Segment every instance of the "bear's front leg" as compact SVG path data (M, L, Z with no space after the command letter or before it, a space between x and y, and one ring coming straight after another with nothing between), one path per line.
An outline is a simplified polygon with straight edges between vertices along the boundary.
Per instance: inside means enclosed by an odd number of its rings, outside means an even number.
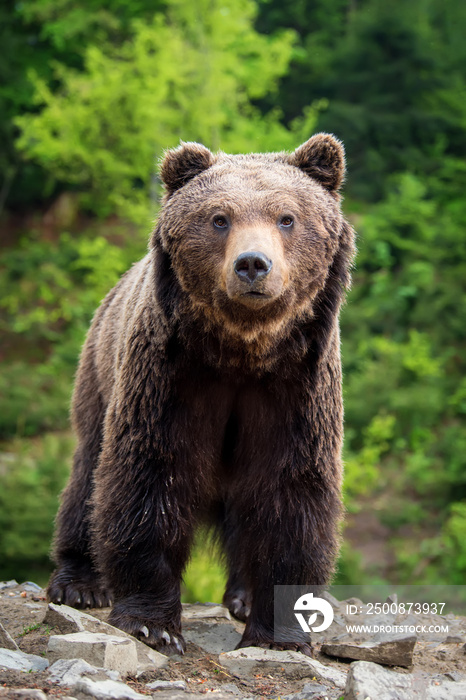
M93 559L106 585L113 593L114 603L109 622L163 653L183 653L185 645L181 632L181 614L180 587L182 574L188 558L196 519L198 496L201 486L194 476L185 442L179 439L178 411L167 369L159 371L154 354L147 359L142 352L124 365L106 415L102 451L95 476L92 517L93 539Z
M298 489L287 489L282 486L280 493L269 506L263 501L261 516L255 525L256 518L252 512L249 520L248 531L244 533L242 548L249 560L251 576L249 582L252 593L251 611L246 621L246 628L238 647L257 646L273 649L300 651L312 657L311 638L296 625L292 611L288 616L292 621L281 626L274 623L274 586L278 585L298 587L305 585L321 586L329 583L333 573L338 547L338 524L341 507L338 494L331 491L319 497L307 495ZM285 621L288 615L283 610Z
M96 477L93 517L94 535L94 558L104 580L113 593L114 605L109 618L110 623L136 637L150 646L166 653L183 653L186 647L181 632L180 583L192 540L193 520L188 496L181 504L175 478L168 475L165 466L139 448L135 448L136 440L105 446Z

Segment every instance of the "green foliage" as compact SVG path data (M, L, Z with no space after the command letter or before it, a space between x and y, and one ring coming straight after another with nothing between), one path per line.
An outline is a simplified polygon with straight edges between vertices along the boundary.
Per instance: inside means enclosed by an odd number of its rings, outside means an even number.
M347 543L343 542L340 551L335 578L332 583L335 585L345 585L360 584L363 579L363 573L361 565L361 559L358 553L352 549Z
M319 114L318 129L336 133L345 143L351 176L348 181L348 191L358 198L373 201L383 198L387 177L394 173L408 170L417 173L442 166L437 146L442 141L449 156L466 157L464 130L466 115L466 104L464 99L465 63L464 33L466 13L453 2L414 0L410 2L373 0L356 3L349 0L302 0L290 6L277 0L260 0L259 29L272 32L278 27L291 27L299 33L300 41L285 79L280 82L278 102L287 120L292 120L306 104L325 98L329 108ZM264 102L264 109L278 100L273 98Z
M395 415L376 414L371 420L368 426L362 429L363 442L360 450L356 453L348 455L345 461L345 475L344 486L347 496L362 496L372 492L380 480L379 467L382 455L388 451L394 433Z
M0 438L4 439L13 436L28 436L37 434L43 431L66 429L69 423L68 409L71 393L71 385L74 372L73 366L77 360L77 349L73 354L74 363L65 364L54 354L48 361L32 365L23 360L12 361L3 364L0 374Z
M421 178L408 172L393 178L387 197L359 219L360 247L352 297L343 315L343 344L345 369L347 478L346 488L349 507L354 510L358 498L370 495L375 498L381 518L394 531L393 546L398 558L397 579L431 581L440 575L445 582L458 580L466 550L466 541L460 537L466 487L464 413L464 320L466 313L466 251L463 234L466 208L458 191L465 183L463 162L445 156L443 167L434 175L428 174ZM412 528L413 547L398 539L396 533L402 527Z
M80 324L86 329L91 315L107 291L114 285L125 270L126 262L122 249L111 245L104 237L74 239L68 234L63 234L57 244L23 239L19 247L6 252L0 260L3 270L0 279L1 308L7 312L6 327L15 333L26 335L30 339L42 337L50 341L62 340L64 331L72 324Z
M57 91L31 72L40 112L16 118L23 134L17 144L27 156L39 162L59 179L74 183L83 191L83 205L102 215L113 213L139 222L147 220L150 195L154 196L154 167L164 148L176 145L180 139L200 141L215 149L222 147L228 151L268 150L296 145L304 133L309 134L316 119L312 109L296 120L290 132L279 123L280 111L274 110L262 117L251 101L273 92L278 78L285 73L291 55L293 35L290 31L271 37L258 34L253 28L255 9L251 0L202 2L194 7L180 0L170 0L166 13L155 15L151 22L134 20L132 36L121 47L92 45L85 51L85 69L82 73L56 63L55 78L60 87Z
M347 207L360 235L353 290L342 320L346 429L345 507L353 514L369 506L389 529L397 566L389 574L394 580L462 582L465 572L466 432L465 327L466 307L466 199L465 7L452 0L383 3L379 0L300 0L291 5L275 0L203 0L195 5L184 0L33 0L20 4L7 0L0 10L0 35L4 49L0 62L0 207L47 209L50 197L63 188L78 190L82 210L104 217L110 214L147 226L149 209L155 210L160 188L155 166L164 149L187 139L232 152L292 149L317 129L334 131L346 144L349 170ZM27 566L44 568L52 521L39 518L42 550L38 546L32 520L18 505L23 490L31 513L50 509L70 460L67 447L53 447L66 437L48 436L48 431L67 428L68 405L79 349L96 306L125 269L145 252L146 238L111 223L104 234L92 224L81 234L40 239L30 234L0 256L0 330L2 334L0 381L0 438L25 437L1 448L14 456L0 459L0 554L5 576L35 576ZM199 539L185 580L186 600L220 599L224 583L223 571L213 565L204 541ZM346 544L342 552L337 582L360 583L362 564Z
M191 603L200 602L218 602L222 601L226 583L225 570L221 562L220 552L205 530L200 530L197 536L188 567L183 577L182 596L182 601Z
M143 251L143 244L131 245L126 249L111 243L102 236L73 238L68 234L62 234L57 242L23 239L18 247L5 251L0 258L0 328L5 337L4 350L6 357L0 372L0 438L15 435L32 435L44 430L65 428L68 423L68 408L71 392L71 386L81 345L95 310L107 292L118 280L121 275Z
M80 56L86 44L120 43L131 35L131 21L135 18L150 20L154 12L162 8L165 3L154 0L98 0L86 0L85 4L79 0L30 0L19 7L19 12L26 23L39 22L42 28L41 35L44 39L48 39L58 52Z
M50 568L48 556L53 528L53 524L58 504L57 495L64 487L68 473L70 457L74 439L66 434L49 434L44 435L40 440L16 442L8 446L9 450L0 454L0 465L2 486L0 493L0 579L16 578L20 580L35 577L43 581Z

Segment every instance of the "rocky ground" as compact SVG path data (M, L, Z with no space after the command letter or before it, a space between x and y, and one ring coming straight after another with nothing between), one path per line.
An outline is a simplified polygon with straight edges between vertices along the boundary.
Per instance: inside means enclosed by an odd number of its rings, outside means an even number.
M400 634L384 638L348 638L346 631L346 601L339 602L328 596L334 611L334 622L314 643L315 659L293 652L280 652L254 648L233 651L241 636L243 624L233 620L223 605L184 605L183 628L188 652L182 657L165 657L106 623L109 610L92 610L87 614L62 606L47 605L43 590L32 583L0 582L0 698L43 700L53 697L80 700L115 698L134 700L150 697L159 700L199 700L200 695L213 694L220 700L243 700L265 698L288 700L466 700L466 618L451 615L416 618L416 623L448 624L448 635L442 632L417 637L412 634ZM399 624L400 620L386 615L378 622Z

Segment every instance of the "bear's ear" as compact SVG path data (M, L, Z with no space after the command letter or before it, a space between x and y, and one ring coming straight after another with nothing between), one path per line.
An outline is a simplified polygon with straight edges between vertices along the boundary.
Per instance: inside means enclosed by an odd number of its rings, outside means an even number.
M319 182L322 186L331 192L335 192L339 190L343 182L345 174L345 156L343 144L337 138L330 134L320 133L315 135L295 150L289 157L289 163L301 169L308 175Z
M201 144L190 142L181 142L179 147L167 151L162 162L160 172L162 180L166 186L167 194L170 195L184 185L194 177L210 167L214 161L213 155L206 147Z

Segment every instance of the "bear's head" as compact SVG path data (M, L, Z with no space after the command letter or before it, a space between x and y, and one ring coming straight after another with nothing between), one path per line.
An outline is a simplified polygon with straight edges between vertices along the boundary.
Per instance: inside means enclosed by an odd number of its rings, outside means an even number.
M343 146L334 136L318 133L292 153L235 155L213 154L201 144L187 143L167 152L161 166L161 176L166 189L164 203L152 241L152 246L163 250L180 290L198 316L246 342L262 335L277 336L297 320L314 318L319 304L338 308L343 288L349 284L349 271L353 250L353 233L341 214L338 191L344 179L345 165ZM335 301L319 299L329 282Z

